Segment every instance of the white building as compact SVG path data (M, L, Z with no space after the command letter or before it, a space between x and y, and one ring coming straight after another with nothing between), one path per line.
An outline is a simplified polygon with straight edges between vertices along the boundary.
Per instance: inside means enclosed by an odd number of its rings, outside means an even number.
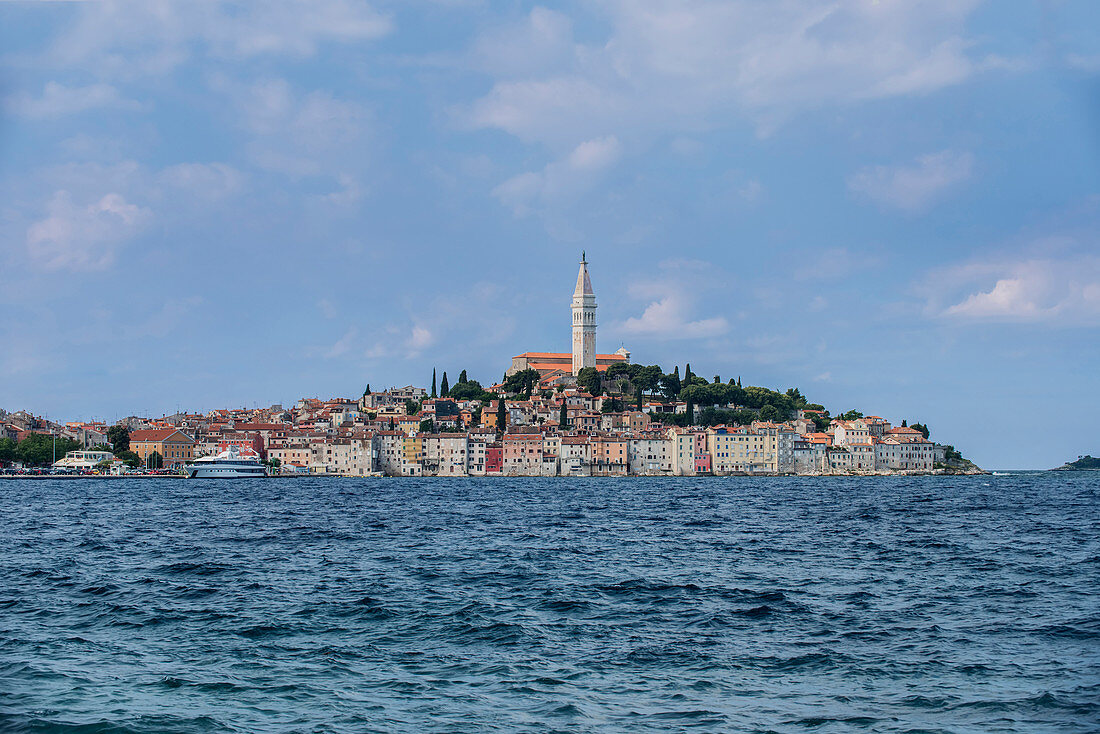
M582 252L582 259L572 300L572 371L575 376L583 367L596 367L596 300L588 272L586 260Z

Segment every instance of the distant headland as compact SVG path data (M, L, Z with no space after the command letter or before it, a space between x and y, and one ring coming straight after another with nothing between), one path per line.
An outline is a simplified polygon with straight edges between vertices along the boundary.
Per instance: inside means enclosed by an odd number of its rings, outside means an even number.
M1072 462L1068 462L1062 466L1051 470L1053 471L1100 471L1100 458L1095 458L1090 455L1085 455Z

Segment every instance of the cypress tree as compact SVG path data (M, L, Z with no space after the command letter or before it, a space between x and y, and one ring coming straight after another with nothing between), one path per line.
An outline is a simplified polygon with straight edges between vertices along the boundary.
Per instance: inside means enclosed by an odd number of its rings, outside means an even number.
M446 371L444 371L441 382L440 387L440 397L444 398L448 397L449 389L448 379Z
M642 410L642 390L640 385L636 387L635 395L637 410L640 411Z
M497 419L497 429L502 435L504 432L506 421L506 401L502 396L498 398Z
M692 398L690 392L686 399L686 409L687 421L688 425L694 425L694 406Z
M568 426L568 414L566 401L563 399L561 404L559 416L559 430L565 430Z
M367 383L363 395L364 397L371 393L370 385L371 384Z
M690 382L693 376L690 366L690 363L687 363L685 369L685 373L683 381L683 385L690 385Z
M437 398L437 389L436 370L437 369L433 368L433 372L430 398Z
M463 384L468 383L467 372L464 368L460 373L457 384Z

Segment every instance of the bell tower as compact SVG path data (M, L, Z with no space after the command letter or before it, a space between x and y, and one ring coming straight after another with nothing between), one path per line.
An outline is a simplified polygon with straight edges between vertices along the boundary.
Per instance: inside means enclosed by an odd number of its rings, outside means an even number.
M596 328L595 312L597 305L587 268L587 262L583 251L575 289L572 300L572 371L575 376L583 367L596 367L596 352L595 348Z

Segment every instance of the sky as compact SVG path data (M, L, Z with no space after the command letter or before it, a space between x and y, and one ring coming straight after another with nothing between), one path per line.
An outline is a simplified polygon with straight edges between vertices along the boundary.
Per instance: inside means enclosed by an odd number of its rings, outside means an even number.
M493 383L519 352L569 350L570 298L583 249L599 303L598 352L627 347L636 361L780 389L794 387L827 407L919 422L986 468L1048 468L1100 449L1095 425L1100 391L1100 3L1083 1L945 0L642 0L538 4L471 0L200 2L0 2L0 407L75 420L293 403L299 397L359 396L366 386L429 385L432 368Z

